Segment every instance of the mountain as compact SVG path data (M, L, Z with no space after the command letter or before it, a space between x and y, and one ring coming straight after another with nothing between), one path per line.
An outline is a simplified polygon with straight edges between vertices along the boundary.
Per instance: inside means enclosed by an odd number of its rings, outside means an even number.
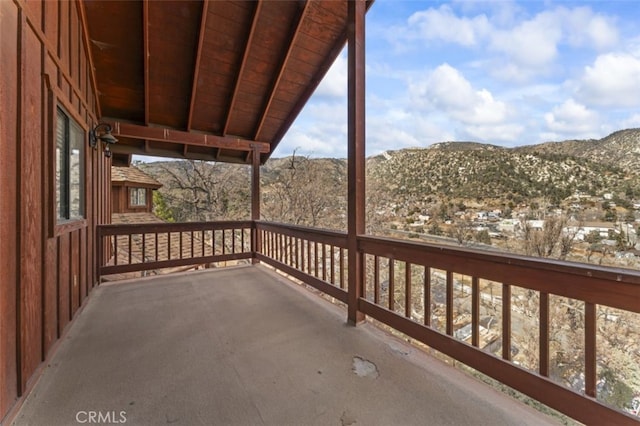
M368 204L376 211L402 215L412 211L428 211L446 202L481 207L515 205L534 202L558 204L577 192L596 196L611 193L629 203L640 197L640 128L616 132L600 140L574 140L511 148L473 142L441 142L428 147L390 151L367 159ZM346 208L346 189L347 165L344 159L311 159L300 155L271 159L261 170L264 218L325 227L339 227L337 223L343 221ZM143 168L166 186L161 191L200 212L201 217L215 209L217 218L224 212L232 212L239 217L245 215L249 205L248 194L249 167L237 165L200 163L189 165L179 161L145 164ZM204 182L184 180L182 189L176 187L176 175L184 178L197 175ZM212 188L217 193L212 197L207 197L194 187ZM219 200L225 200L223 210L213 206ZM190 194L181 197L176 196L179 191Z
M604 138L599 140L570 140L559 142L550 142L518 148L515 150L522 152L532 153L536 152L541 153L567 155L617 166L631 173L640 173L640 129L627 129L615 132Z
M629 192L640 187L640 181L633 166L640 158L635 157L633 139L640 136L640 131L624 137L625 148L620 147L622 138L614 134L600 141L570 141L515 148L510 148L467 142L448 142L435 144L425 149L407 149L387 152L382 155L371 158L368 165L369 177L378 182L388 192L403 199L416 200L429 196L474 200L519 200L543 198L555 203L577 192L596 195L605 192ZM603 162L603 158L616 159Z

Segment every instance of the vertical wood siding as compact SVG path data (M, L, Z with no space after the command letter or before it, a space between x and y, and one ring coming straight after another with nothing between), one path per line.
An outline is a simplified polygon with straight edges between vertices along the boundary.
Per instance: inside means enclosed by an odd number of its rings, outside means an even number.
M17 99L18 93L16 85L17 77L18 55L17 35L18 31L18 11L11 2L0 1L0 50L2 57L0 64L0 118L0 177L0 211L2 215L0 222L0 292L0 419L7 412L18 396L17 383L16 318L16 298L17 268L15 248L17 244L17 211L16 207L17 187L17 146L15 142L17 137Z
M30 387L37 372L74 316L86 301L96 282L94 234L96 223L110 223L110 162L101 151L91 149L85 144L85 219L67 227L55 226L55 140L54 136L56 107L60 104L86 132L97 123L94 86L85 40L81 7L74 1L8 1L0 1L0 46L2 57L0 68L0 209L0 321L0 424Z

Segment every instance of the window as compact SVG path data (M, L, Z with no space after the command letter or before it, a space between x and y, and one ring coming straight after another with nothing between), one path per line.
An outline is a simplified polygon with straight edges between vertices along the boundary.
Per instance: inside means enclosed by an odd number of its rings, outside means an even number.
M83 160L85 133L81 127L60 108L58 108L56 122L56 207L58 220L63 221L83 218L84 214L84 167Z
M146 204L146 189L144 188L130 188L130 206L145 206Z

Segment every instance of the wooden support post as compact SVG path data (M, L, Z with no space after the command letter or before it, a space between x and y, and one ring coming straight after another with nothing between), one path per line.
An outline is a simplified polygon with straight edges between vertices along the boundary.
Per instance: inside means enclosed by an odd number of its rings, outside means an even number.
M364 234L365 228L365 20L366 4L365 0L348 1L348 178L348 322L354 325L365 320L364 314L358 310L359 298L363 294L364 276L364 262L363 255L358 249L357 235Z
M252 154L252 167L251 190L251 209L252 231L251 243L252 259L252 264L256 264L259 262L256 256L257 253L261 251L261 247L260 234L257 232L256 221L260 220L260 153L259 149L253 149Z

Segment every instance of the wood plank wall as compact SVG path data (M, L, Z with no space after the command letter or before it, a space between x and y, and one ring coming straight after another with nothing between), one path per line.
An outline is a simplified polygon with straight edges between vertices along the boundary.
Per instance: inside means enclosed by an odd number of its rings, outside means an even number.
M61 105L87 132L97 122L96 93L85 40L81 6L75 1L7 1L0 1L0 144L0 421L4 419L32 384L38 370L96 284L94 235L96 223L110 223L110 162L100 150L92 150L86 144L85 157L85 220L62 226L55 221L55 119L57 105Z

